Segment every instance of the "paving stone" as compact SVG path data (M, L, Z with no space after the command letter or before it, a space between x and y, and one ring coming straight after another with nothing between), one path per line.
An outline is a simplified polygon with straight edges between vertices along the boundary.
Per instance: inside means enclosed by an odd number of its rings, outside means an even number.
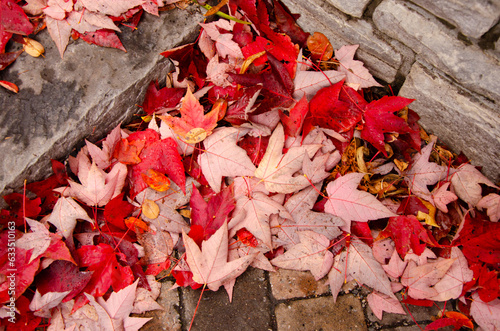
M437 316L442 309L444 305L442 302L436 302L436 304L431 307L425 307L410 305L406 306L402 304L403 309L406 311L406 315L383 312L383 319L379 320L374 314L369 305L367 305L366 312L367 320L373 324L375 323L382 327L386 327L403 324L408 326L412 325L415 326L415 320L420 324L426 324L430 322L432 317ZM397 294L398 299L401 300L401 295Z
M305 30L312 33L316 31L321 32L327 36L335 49L348 44L359 44L360 46L356 54L358 60L363 61L372 74L385 81L391 83L393 82L399 69L406 60L405 55L409 55L413 56L413 52L405 46L400 44L398 49L396 44L393 45L383 39L375 32L372 24L367 21L356 19L352 19L324 1L318 0L303 1L297 0L284 0L284 2L293 12L302 14L297 23Z
M328 293L329 291L328 279L326 277L317 282L309 271L300 271L283 269L279 269L278 271L269 273L269 278L273 296L277 300L283 300L295 298L301 298Z
M457 39L457 32L449 29L436 18L425 12L419 7L397 0L385 0L374 10L373 17L374 22L378 28L389 36L400 41L424 58L431 64L457 80L465 87L496 101L500 101L500 82L498 78L500 74L500 68L498 60L489 56L476 45L466 45L461 41Z
M336 304L331 296L300 300L287 303L281 303L275 309L278 331L287 330L334 330L338 331L349 330L367 330L364 314L360 301L352 295L338 296Z
M162 13L161 19L145 13L137 31L124 27L120 37L128 53L118 50L90 45L80 40L70 43L62 60L47 31L43 31L36 37L46 48L46 58L33 58L23 53L15 63L0 73L0 79L11 81L19 86L20 91L17 95L0 88L0 102L2 109L0 116L0 148L2 155L0 162L0 194L5 194L4 187L15 188L21 186L26 177L29 181L40 179L51 172L50 159L66 157L75 145L84 138L96 141L121 122L125 121L138 111L136 104L141 104L148 84L153 79L164 78L170 62L158 54L162 51L196 39L198 22L203 21L203 16L191 8L187 10L175 10Z
M158 330L179 331L181 330L180 316L177 310L179 306L179 294L177 289L169 290L175 283L169 280L162 282L161 293L156 302L161 305L165 310L157 310L145 313L137 316L144 317L152 317L153 319L146 323L141 329L141 331L154 331Z
M472 165L483 165L483 173L495 182L499 180L500 174L500 130L500 118L498 108L486 99L465 90L447 79L436 70L417 61L413 67L399 93L402 96L417 99L411 104L411 108L417 112L421 118L419 122L424 128L435 135L457 153L463 151L472 161Z
M439 17L457 26L464 35L474 38L479 38L493 26L498 20L500 16L500 2L488 0L476 0L472 1L468 0L411 0L415 3Z
M272 329L272 304L268 297L269 288L263 270L250 268L244 274L237 278L233 293L233 297L232 302L229 302L228 295L222 286L217 292L208 291L204 292L202 297L193 323L192 330L206 331L221 330L267 330ZM200 296L200 290L183 289L182 290L182 299L183 311L181 312L184 329L187 330L190 324Z
M328 2L343 12L347 14L358 18L362 16L364 11L370 0L353 0L349 1L335 0L328 0Z

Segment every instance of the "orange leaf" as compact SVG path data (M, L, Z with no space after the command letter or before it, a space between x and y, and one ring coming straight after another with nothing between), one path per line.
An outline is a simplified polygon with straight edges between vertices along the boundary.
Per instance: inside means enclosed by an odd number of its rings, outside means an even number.
M213 129L217 126L217 122L219 118L219 111L224 109L224 103L220 106L214 106L210 112L204 115L204 108L194 96L190 90L188 89L187 93L182 102L182 105L180 109L181 118L173 117L168 114L164 116L158 116L171 127L173 131L186 140L186 142L191 144L200 142L207 136L211 134ZM196 135L192 135L193 129L203 129L207 133L202 135L198 134ZM191 134L188 138L187 136L191 131Z
M170 187L170 181L167 176L166 176L162 173L153 169L149 169L145 172L147 173L142 173L141 175L145 183L151 188L157 191L162 192L167 191Z
M313 59L317 60L326 61L330 59L333 55L333 48L327 37L323 34L319 32L314 32L314 34L308 37L307 42L307 46L310 52Z
M143 140L134 140L130 142L128 139L121 139L116 146L112 156L120 162L124 164L131 165L137 164L141 162L141 160L138 156L144 147L146 142Z
M135 217L129 217L123 221L125 222L125 223L128 228L132 230L135 230L135 226L136 226L141 230L145 231L149 231L149 228L147 224L143 221Z

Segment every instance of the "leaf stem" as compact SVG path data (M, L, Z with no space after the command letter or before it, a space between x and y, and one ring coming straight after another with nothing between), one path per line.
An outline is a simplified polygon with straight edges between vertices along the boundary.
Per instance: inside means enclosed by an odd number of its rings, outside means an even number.
M245 21L241 20L229 15L224 13L220 11L217 11L215 14L223 18L228 19L234 21L238 23L250 25L252 23ZM211 9L213 7L207 4L201 4L196 0L191 0L195 3L207 10L207 11Z

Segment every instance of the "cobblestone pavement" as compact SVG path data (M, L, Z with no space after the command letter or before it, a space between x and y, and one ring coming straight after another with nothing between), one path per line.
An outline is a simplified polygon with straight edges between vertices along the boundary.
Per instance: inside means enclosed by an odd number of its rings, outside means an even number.
M155 318L144 326L141 330L189 330L192 321L191 330L203 331L226 330L333 330L337 331L350 330L386 330L415 331L423 329L439 311L439 307L411 307L411 314L401 315L384 313L382 322L375 316L367 304L366 297L369 291L347 282L335 303L330 293L326 278L317 282L309 272L282 270L273 273L251 268L238 278L234 287L232 303L230 302L227 293L222 287L217 292L205 291L201 296L201 291L183 288L170 289L174 283L168 277L164 279L159 302L166 310L152 312L140 316L150 316Z

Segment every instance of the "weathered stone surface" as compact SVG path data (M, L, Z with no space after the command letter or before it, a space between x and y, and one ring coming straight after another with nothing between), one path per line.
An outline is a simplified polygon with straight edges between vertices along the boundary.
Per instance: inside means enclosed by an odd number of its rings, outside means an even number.
M284 3L293 11L301 14L298 23L303 29L311 33L317 31L321 32L327 36L335 49L348 44L359 44L360 46L356 54L358 59L363 61L372 74L381 79L390 83L393 82L399 69L406 60L401 53L414 55L409 49L400 44L401 48L396 48L397 45L392 45L376 34L371 23L363 20L354 19L350 19L345 15L323 1L317 0L306 1L292 0L284 0Z
M176 309L179 305L179 295L177 290L169 290L175 283L171 281L164 281L162 284L160 296L158 298L156 303L160 304L165 310L158 310L147 312L141 315L137 315L140 317L152 317L153 319L146 323L141 329L141 331L154 331L158 330L173 331L181 331L180 315Z
M498 20L500 16L500 2L497 0L477 0L473 1L465 0L411 0L415 3L439 17L457 26L464 35L474 38L479 38L493 26Z
M362 16L364 11L370 0L353 0L349 1L335 0L329 0L327 1L343 12L347 14L358 18Z
M277 306L275 310L278 330L336 330L341 331L346 330L367 330L363 310L360 301L352 295L346 295L337 297L337 301L335 304L332 297L323 297L294 301L290 303L282 303Z
M453 77L465 87L495 100L500 100L500 82L498 78L500 74L500 68L498 60L491 57L478 47L474 45L466 45L457 39L457 33L449 29L435 18L426 13L420 8L398 0L385 0L374 10L373 19L377 27L386 34L402 42L424 58L431 64Z
M192 330L204 330L208 331L219 330L267 330L272 328L271 319L272 309L272 305L267 295L268 289L268 285L263 270L250 268L244 274L237 278L233 293L233 298L231 303L227 294L222 286L217 292L208 291L204 292L202 297L192 326ZM182 295L183 311L181 312L183 324L187 329L190 324L197 305L201 292L182 288Z
M275 272L268 273L273 296L277 300L284 300L294 298L300 298L328 293L329 289L327 278L325 278L317 282L309 271L301 271L282 269L280 269Z
M472 164L483 166L483 173L495 182L500 179L500 136L500 113L497 107L490 102L461 88L430 67L425 67L422 63L416 62L399 93L402 96L417 99L409 106L421 116L420 123L425 129L434 134L443 142L457 152L463 151L472 160Z
M204 18L201 14L188 11L175 10L162 13L161 18L145 14L138 30L131 32L127 27L122 27L121 39L128 53L119 50L94 46L81 41L70 43L62 61L53 41L45 30L36 37L46 47L46 58L33 58L24 54L12 65L0 73L0 79L11 81L19 86L20 91L17 95L0 88L0 102L2 109L0 116L0 148L2 155L0 162L0 193L7 187L20 187L24 179L32 180L38 179L50 173L50 159L66 157L76 143L86 138L92 141L99 139L111 129L138 111L136 104L141 104L147 87L151 80L165 77L169 62L158 54L162 51L193 40L196 36L196 26Z

